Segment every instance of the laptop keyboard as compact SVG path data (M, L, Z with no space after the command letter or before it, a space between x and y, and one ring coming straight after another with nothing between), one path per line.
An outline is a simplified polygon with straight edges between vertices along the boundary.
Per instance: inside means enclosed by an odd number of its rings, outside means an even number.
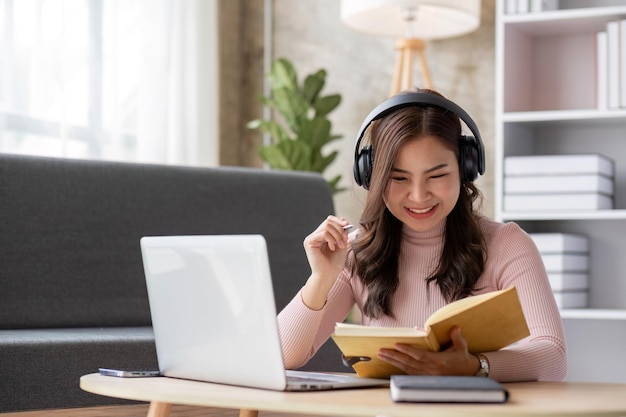
M287 381L291 383L303 383L330 382L334 382L337 380L329 376L328 378L322 377L305 376L287 375Z
M388 386L388 380L379 380L364 378L360 378L355 374L351 375L331 374L319 372L299 371L286 370L286 375L288 390L318 390L344 388L367 387L380 386L384 385ZM295 389L292 387L299 387L299 389Z

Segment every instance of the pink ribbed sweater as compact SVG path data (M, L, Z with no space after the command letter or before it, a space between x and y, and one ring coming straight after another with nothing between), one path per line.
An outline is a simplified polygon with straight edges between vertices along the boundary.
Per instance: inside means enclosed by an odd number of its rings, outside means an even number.
M477 294L516 286L531 335L523 340L499 351L484 353L490 364L490 376L499 381L561 380L565 377L567 368L566 347L563 327L541 258L532 239L515 223L502 224L481 218L480 223L487 245L488 254L485 269L477 284L481 289ZM444 223L430 232L419 233L404 227L399 271L400 285L394 296L392 306L395 318L385 316L375 319L364 316L362 324L380 326L413 326L422 327L427 318L435 311L446 304L436 285L432 286L427 297L426 279L436 267L443 245ZM367 297L367 292L356 277L351 276L349 270L345 267L330 293L324 308L318 311L311 310L303 303L299 292L277 317L286 367L292 369L304 365L331 334L335 323L344 320L354 304L361 309Z

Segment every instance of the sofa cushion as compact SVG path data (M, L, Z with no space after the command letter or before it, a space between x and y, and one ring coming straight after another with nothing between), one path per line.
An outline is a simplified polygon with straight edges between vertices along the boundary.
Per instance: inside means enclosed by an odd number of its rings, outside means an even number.
M157 369L156 355L152 329L148 327L132 327L128 328L71 329L21 330L0 330L0 372L2 391L0 403L0 412L5 412L52 408L67 408L126 403L127 401L87 393L79 388L79 377L87 373L96 372L98 367L109 367L151 369Z
M317 174L238 168L199 168L0 155L0 329L123 326L150 326L149 309L138 239L147 235L261 233L267 240L278 311L295 294L310 272L302 244L303 238L334 209L327 183Z

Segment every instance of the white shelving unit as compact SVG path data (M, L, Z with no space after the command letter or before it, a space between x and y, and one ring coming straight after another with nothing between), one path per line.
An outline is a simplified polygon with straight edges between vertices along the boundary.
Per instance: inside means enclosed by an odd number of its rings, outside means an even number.
M505 14L505 0L498 0L496 26L496 69L495 214L499 221L514 221L530 233L549 232L578 233L587 235L590 240L590 273L589 308L562 310L562 316L565 324L569 351L569 380L626 382L626 361L623 354L626 344L626 110L599 110L596 102L595 33L605 29L608 21L626 18L626 1L594 0L561 0L561 9L535 13ZM615 210L553 212L549 211L507 212L503 210L504 157L525 155L575 154L600 152L615 161Z

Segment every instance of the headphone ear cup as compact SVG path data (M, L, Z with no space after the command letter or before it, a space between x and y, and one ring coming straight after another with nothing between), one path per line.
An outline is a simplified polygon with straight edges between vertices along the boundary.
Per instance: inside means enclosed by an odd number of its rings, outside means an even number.
M467 182L472 182L476 180L478 176L479 166L478 146L476 139L472 136L461 136L459 142L459 164L462 181Z
M362 149L361 149L355 161L353 168L355 180L358 185L368 190L370 185L370 180L373 167L373 149L372 145L370 145Z

